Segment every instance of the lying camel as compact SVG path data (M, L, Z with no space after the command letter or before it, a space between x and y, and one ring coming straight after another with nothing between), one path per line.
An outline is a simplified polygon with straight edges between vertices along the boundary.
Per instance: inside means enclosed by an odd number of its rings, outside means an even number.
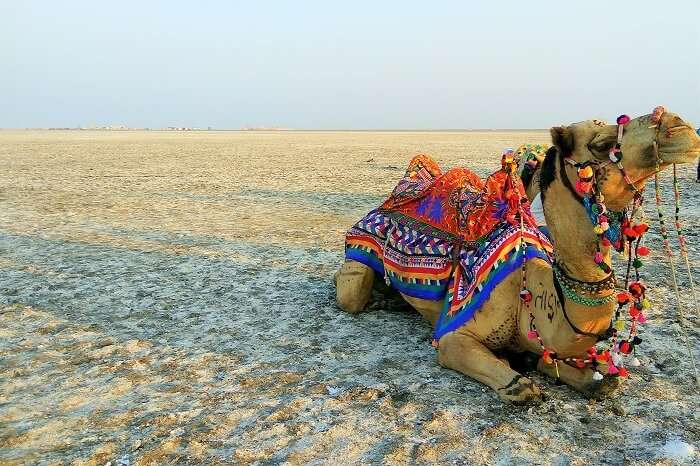
M611 247L608 243L601 246L599 232L595 232L581 193L576 188L588 166L595 171L594 189L604 196L605 204L610 211L622 211L634 200L636 190L642 190L647 179L672 164L695 162L700 152L700 139L692 126L673 113L658 112L626 122L623 133L619 125L609 125L593 120L551 129L552 145L537 175L537 186L541 189L544 212L554 247L553 260L536 257L522 259L523 266L511 272L499 282L469 320L438 336L438 362L443 366L463 373L493 388L502 400L519 403L537 399L542 395L537 386L510 367L508 361L497 356L501 352L533 353L540 356L537 369L547 375L558 378L579 392L596 397L609 392L620 382L618 377L601 377L601 366L579 364L596 341L611 328L611 320L617 308L614 274L606 272L611 263ZM381 270L382 256L378 256L379 263L373 267L349 258L335 275L338 307L350 313L362 312L370 299L376 270ZM401 293L404 299L438 330L450 296L424 298L413 296L404 289ZM576 295L562 294L562 279ZM619 154L619 148L624 156L619 164L607 161ZM524 290L530 293L530 301L517 298ZM553 273L553 267L560 271L557 279ZM522 209L521 222L528 218Z

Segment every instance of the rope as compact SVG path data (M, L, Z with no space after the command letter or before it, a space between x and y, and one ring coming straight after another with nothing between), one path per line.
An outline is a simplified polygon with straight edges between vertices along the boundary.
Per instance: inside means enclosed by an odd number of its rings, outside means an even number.
M673 181L675 204L675 223L680 245L680 252L685 262L690 286L694 302L695 312L696 318L700 313L698 310L698 300L695 288L689 259L686 239L682 231L682 226L680 220L680 194L677 173L677 168L676 164L673 164Z
M685 326L685 320L676 273L672 250L671 250L668 238L668 233L665 224L664 217L661 205L661 196L659 182L658 170L654 177L655 181L655 189L657 210L663 242L670 268L676 298L677 308L677 319L682 331L684 342L689 355L695 378L696 384L700 388L700 381L694 356ZM675 163L674 165L674 179L675 177Z

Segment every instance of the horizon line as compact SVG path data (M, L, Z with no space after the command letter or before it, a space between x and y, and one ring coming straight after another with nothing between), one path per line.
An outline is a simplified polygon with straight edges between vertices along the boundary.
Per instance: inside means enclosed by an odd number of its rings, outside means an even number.
M205 128L170 127L154 128L145 127L139 128L135 127L115 128L100 127L96 128L56 127L0 127L0 131L91 131L95 132L100 131L125 132L132 131L152 131L171 132L175 133L180 132L495 132L499 131L522 132L529 132L548 131L550 128L356 128L352 129L344 128L333 128L329 129L313 128Z

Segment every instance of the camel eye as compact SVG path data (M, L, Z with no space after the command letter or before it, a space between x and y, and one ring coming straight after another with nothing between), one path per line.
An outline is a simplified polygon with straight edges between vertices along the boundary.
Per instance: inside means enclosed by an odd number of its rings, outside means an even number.
M590 152L597 156L602 157L607 157L610 150L612 150L615 145L615 139L595 140L595 139L587 145Z

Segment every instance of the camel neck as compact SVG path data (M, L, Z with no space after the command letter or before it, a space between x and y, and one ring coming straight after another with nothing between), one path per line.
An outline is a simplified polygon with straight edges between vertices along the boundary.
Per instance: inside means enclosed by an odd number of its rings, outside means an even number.
M598 248L598 237L595 233L587 212L579 197L566 187L560 178L564 170L562 170L555 180L548 186L543 201L543 208L549 230L552 236L555 251L560 265L569 277L585 282L600 282L609 276L593 261ZM601 335L608 328L614 307L613 303L606 303L598 305L585 305L560 295L564 300L562 304L566 322L562 322L563 328L571 328L577 333ZM611 260L610 247L601 247L604 261L610 266ZM589 298L599 298L609 295L609 291L586 293Z
M578 197L565 186L561 179L558 178L549 186L543 200L543 208L548 228L552 236L556 254L562 266L568 275L581 281L594 282L602 280L608 276L594 261L594 257L598 249L598 237L593 230L593 226L583 205ZM600 246L604 261L610 266L611 260L611 248Z

